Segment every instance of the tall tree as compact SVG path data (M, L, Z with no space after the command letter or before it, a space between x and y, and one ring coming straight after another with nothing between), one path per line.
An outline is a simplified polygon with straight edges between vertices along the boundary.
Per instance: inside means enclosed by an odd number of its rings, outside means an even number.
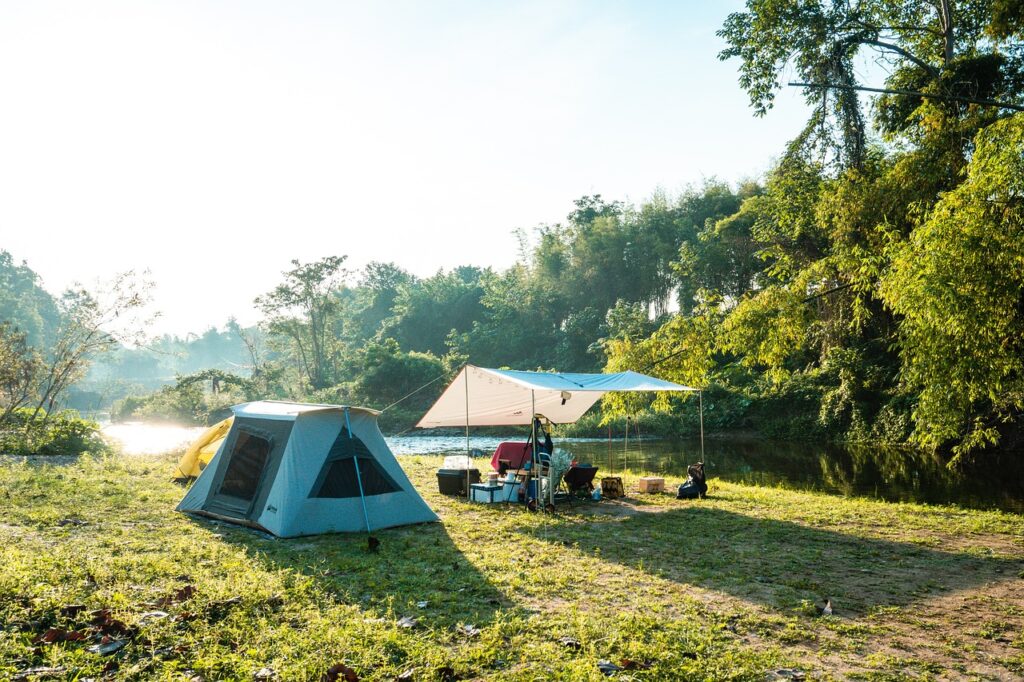
M29 404L36 392L38 375L42 362L39 352L27 343L26 334L15 329L8 322L0 322L0 426L3 426L14 411Z
M867 133L857 89L866 85L857 73L857 60L870 53L890 67L883 87L927 94L883 98L878 119L889 133L915 132L911 126L926 118L960 118L968 113L970 105L957 99L966 96L1017 103L1021 94L1013 75L1020 72L1021 54L1005 50L991 37L1011 35L1016 22L1009 3L989 0L958 2L954 0L869 0L853 3L843 0L748 0L745 12L731 13L719 33L730 45L719 54L721 59L740 58L740 85L746 90L756 113L763 116L772 106L784 73L793 68L801 81L810 84L803 93L815 112L796 144L817 144L833 151L840 167L859 167L865 158ZM993 14L993 6L1005 9L1003 21Z
M394 316L388 323L385 335L398 341L403 349L432 353L437 356L443 356L447 350L447 341L451 332L460 333L471 328L474 321L483 317L483 306L481 299L484 294L483 281L491 275L490 271L470 266L463 266L447 272L439 271L434 275L400 287L393 306Z
M902 316L899 335L904 380L919 394L914 439L920 444L934 447L953 442L958 455L998 442L1001 430L1024 411L1024 114L987 128L979 137L965 183L943 197L909 242L899 245L894 261L882 284L888 303Z
M333 315L337 308L337 301L333 294L340 286L348 272L342 267L346 256L331 256L309 263L301 263L297 260L291 261L293 268L283 273L284 281L269 293L255 299L256 306L266 315L265 325L269 333L287 339L291 348L300 361L305 380L315 391L332 385L337 360L336 345L330 333Z
M152 283L129 271L120 274L95 293L80 287L67 290L59 300L60 324L55 334L55 339L43 355L44 361L40 368L33 420L46 410L46 415L57 406L66 390L77 381L83 378L96 357L113 350L122 344L135 344L141 342L149 320L143 317Z
M55 299L43 289L39 276L24 263L17 265L9 252L0 249L0 320L5 321L22 332L27 343L40 349L53 342L56 330L60 323L60 313Z

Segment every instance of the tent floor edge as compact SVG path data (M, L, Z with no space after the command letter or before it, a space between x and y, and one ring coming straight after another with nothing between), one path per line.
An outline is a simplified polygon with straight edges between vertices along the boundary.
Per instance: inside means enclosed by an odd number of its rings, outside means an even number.
M183 510L180 512L192 516L201 517L212 520L263 532L276 538L278 535L260 524L248 519L241 519L204 510Z

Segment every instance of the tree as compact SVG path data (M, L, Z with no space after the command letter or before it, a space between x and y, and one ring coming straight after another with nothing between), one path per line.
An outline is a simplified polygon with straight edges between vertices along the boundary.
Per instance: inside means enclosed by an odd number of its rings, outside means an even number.
M991 126L978 136L965 183L945 195L908 242L900 244L881 286L886 301L902 318L898 334L904 381L919 393L913 438L918 444L935 447L951 442L958 455L999 442L1000 428L1024 410L1024 114Z
M147 322L142 316L149 301L150 282L129 271L116 276L96 294L79 287L66 290L58 302L61 320L54 342L44 356L45 360L40 371L37 398L31 421L35 421L42 412L44 422L69 386L84 377L94 359L124 343L131 344L141 342Z
M682 195L676 208L678 231L674 251L662 257L669 264L672 280L675 284L680 310L688 312L698 305L697 294L703 290L714 291L733 300L737 299L750 289L763 264L753 255L763 247L753 239L753 229L759 215L759 203L754 199L764 191L757 183L747 183L735 192L724 182L709 179L701 188L691 188Z
M388 322L383 335L397 340L402 348L442 356L447 350L447 341L452 332L459 333L470 329L475 321L483 317L483 310L484 280L491 276L491 271L469 266L463 266L447 272L439 271L431 277L408 283L400 287L393 306L394 317Z
M0 320L6 321L25 335L25 342L39 349L53 342L55 332L60 322L60 315L57 304L53 297L42 288L38 275L24 263L16 265L10 253L0 250Z
M29 404L37 388L37 379L42 360L38 352L28 344L26 333L15 330L7 321L0 322L0 427L4 426L14 411Z
M269 293L256 299L255 304L267 317L264 323L270 334L286 339L300 362L305 380L315 391L333 384L337 357L336 345L330 333L333 315L338 307L334 293L348 273L342 266L346 257L330 256L314 262L305 264L292 260L293 268L284 272L284 281Z
M349 314L352 328L348 336L351 342L359 344L380 334L385 323L393 314L396 302L403 289L414 286L417 280L414 276L393 263L370 262L365 268L359 286L355 292L354 308Z
M698 388L706 387L714 368L721 314L716 300L711 299L695 309L692 315L674 315L648 337L639 339L628 334L607 339L604 344L607 357L605 371L614 372L630 370L654 374L659 377ZM603 397L602 406L607 416L634 414L647 406L649 398L641 394L612 392ZM673 404L671 394L663 393L657 395L653 405L657 410L668 411Z
M977 116L978 110L953 98L967 94L976 98L1018 101L1021 91L1013 76L1020 71L1021 54L1002 51L998 40L1019 29L1019 18L1006 0L955 3L951 0L870 0L854 3L838 0L805 3L798 0L748 0L746 11L731 14L718 34L730 44L719 55L721 59L740 58L740 85L746 90L756 113L763 116L772 106L784 72L794 68L800 80L815 87L804 87L804 96L815 112L796 145L813 144L832 151L839 167L859 167L865 158L867 133L857 92L862 83L856 71L857 59L870 52L890 67L885 88L909 90L935 97L896 95L880 100L877 119L891 135L923 130L915 125L930 118L933 128L950 132L958 118ZM962 136L941 134L949 144L961 144ZM987 123L998 110L988 109L980 112ZM993 5L1001 11L993 16Z
M432 390L409 395L425 384L436 379L445 372L442 361L432 354L402 351L395 340L387 339L381 342L370 342L360 351L359 371L354 382L354 392L356 397L365 403L383 408L409 396L402 404L404 409L426 409L440 393L444 383L437 383Z

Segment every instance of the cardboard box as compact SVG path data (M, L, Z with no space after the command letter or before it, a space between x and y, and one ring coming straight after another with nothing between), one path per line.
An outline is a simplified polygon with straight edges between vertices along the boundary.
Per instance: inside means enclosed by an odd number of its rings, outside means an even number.
M642 493L663 493L665 489L665 482L664 478L658 477L641 477L639 480L639 491Z
M624 488L621 477L605 477L601 479L601 493L603 498L608 499L615 499L625 497Z

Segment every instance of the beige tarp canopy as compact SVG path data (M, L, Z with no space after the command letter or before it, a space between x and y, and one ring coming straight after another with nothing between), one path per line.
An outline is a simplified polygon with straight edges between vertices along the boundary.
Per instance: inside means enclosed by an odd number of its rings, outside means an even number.
M611 391L632 392L692 391L699 390L630 371L608 374L535 372L491 369L467 364L416 426L420 428L478 426L531 425L533 414L542 414L554 424L574 423L606 393Z

